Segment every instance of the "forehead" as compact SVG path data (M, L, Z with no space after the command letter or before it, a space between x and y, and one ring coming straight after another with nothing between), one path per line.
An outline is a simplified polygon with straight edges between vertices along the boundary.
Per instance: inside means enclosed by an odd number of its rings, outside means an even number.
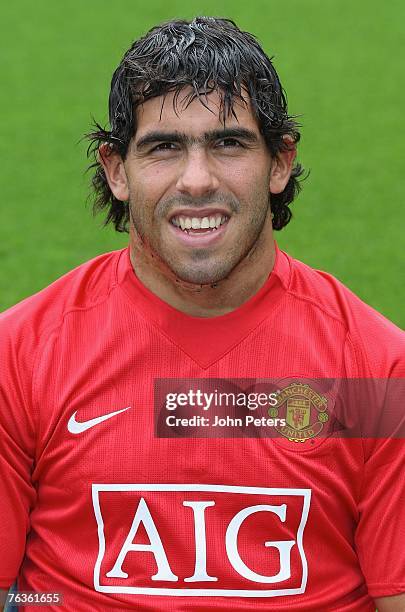
M214 91L206 95L202 94L200 99L196 98L189 104L187 98L191 92L191 88L187 88L179 92L177 99L175 99L175 92L170 92L163 96L151 98L136 108L137 124L136 136L141 136L148 131L156 129L180 130L187 133L196 135L211 129L215 130L224 127L224 121L221 115L221 98L218 92ZM258 124L248 96L243 100L235 98L233 102L233 108L234 114L230 113L225 119L225 127L243 127L259 133Z

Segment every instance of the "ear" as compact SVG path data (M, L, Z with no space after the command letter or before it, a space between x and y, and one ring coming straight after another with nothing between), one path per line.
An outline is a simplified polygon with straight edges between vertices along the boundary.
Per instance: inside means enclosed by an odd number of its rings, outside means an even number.
M103 168L110 188L115 197L119 200L124 202L129 200L129 192L128 181L123 161L119 153L113 151L109 143L104 143L99 147L98 154L98 160L101 164Z
M270 193L278 194L282 192L286 186L291 174L294 160L296 156L296 147L293 139L289 136L285 136L284 139L287 145L286 149L279 152L272 160L272 164L270 178Z

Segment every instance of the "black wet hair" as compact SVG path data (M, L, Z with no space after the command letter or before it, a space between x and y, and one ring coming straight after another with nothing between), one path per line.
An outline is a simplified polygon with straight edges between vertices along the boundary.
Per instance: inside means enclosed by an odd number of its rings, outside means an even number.
M191 21L173 20L152 28L146 35L135 41L123 57L112 78L109 100L109 115L110 131L94 121L93 130L84 136L90 141L86 154L93 161L87 170L94 170L92 181L94 200L93 209L94 213L107 209L105 224L112 222L118 232L128 231L129 217L128 202L119 201L110 190L103 168L98 159L98 149L104 142L109 144L108 152L118 152L125 161L130 141L136 131L136 107L151 98L165 95L170 92L175 92L173 103L176 111L179 93L186 88L191 88L186 103L198 98L203 105L206 94L217 90L221 100L220 117L223 123L229 115L234 113L233 106L235 99L244 100L247 92L260 129L271 155L275 156L287 148L295 145L300 139L299 127L294 117L288 115L286 95L271 61L252 34L240 30L232 20L208 17L197 17ZM301 189L298 179L303 175L303 167L296 162L283 193L270 195L274 229L281 230L290 220L292 215L289 205Z

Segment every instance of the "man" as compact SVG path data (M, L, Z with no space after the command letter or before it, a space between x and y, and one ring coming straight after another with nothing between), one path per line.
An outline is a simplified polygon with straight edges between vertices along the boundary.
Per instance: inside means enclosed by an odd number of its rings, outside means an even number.
M400 437L340 437L330 426L337 401L333 381L346 379L385 380L405 377L402 332L332 278L288 257L277 248L272 234L287 224L302 168L295 163L298 134L274 67L254 38L226 19L197 18L191 22L174 21L155 28L129 49L113 76L110 97L110 132L99 127L91 135L97 210L107 208L107 218L120 232L129 227L129 248L93 259L1 316L2 559L1 586L6 590L18 576L18 591L61 593L62 604L49 602L47 609L86 610L303 610L386 611L405 609L405 548L400 540L404 528L403 443ZM227 426L217 434L209 412L213 396L194 386L214 383L226 391L240 389L241 378L258 387L272 379L278 387L266 409L267 416L281 416L268 436L238 424L225 409ZM194 433L190 416L200 417ZM198 412L202 395L210 402ZM161 396L175 402L162 407Z

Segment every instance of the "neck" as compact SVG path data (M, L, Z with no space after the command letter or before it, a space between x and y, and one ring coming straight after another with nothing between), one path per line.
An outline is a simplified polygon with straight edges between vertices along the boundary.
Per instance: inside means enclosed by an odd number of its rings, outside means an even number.
M185 282L178 278L161 262L157 262L156 257L146 250L132 227L130 233L130 245L131 263L138 278L142 284L161 299L173 307L189 315L199 317L211 317L223 315L236 309L258 292L266 281L273 268L275 259L275 247L272 235L272 228L265 225L259 238L249 253L232 271L226 278L212 285L198 285Z

